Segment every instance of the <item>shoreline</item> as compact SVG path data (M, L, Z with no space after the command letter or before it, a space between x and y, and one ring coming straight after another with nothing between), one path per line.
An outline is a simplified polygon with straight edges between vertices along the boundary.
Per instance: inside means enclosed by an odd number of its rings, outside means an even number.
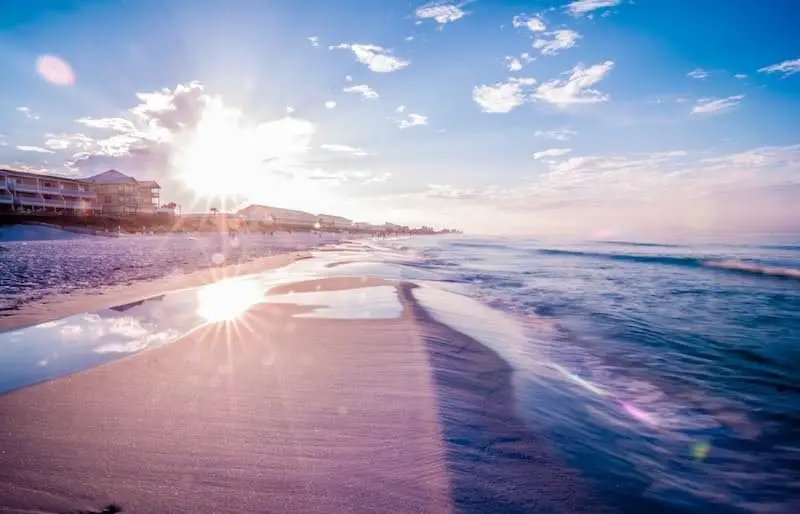
M79 290L64 294L51 294L40 300L22 305L17 309L0 312L0 332L23 328L60 319L70 316L130 303L171 292L203 286L225 279L260 273L281 268L301 259L311 258L310 251L292 251L260 258L242 263L233 264L225 266L211 266L183 274L133 282L133 283Z
M214 322L161 346L0 395L0 465L0 508L10 512L98 510L113 502L128 512L242 512L267 509L271 512L419 512L522 513L536 510L581 513L610 512L576 470L567 467L524 425L515 410L510 366L489 348L433 318L412 296L413 283L336 277L301 282L295 293L327 291L357 293L360 288L392 284L403 311L399 319L312 319L295 316L308 308L286 303L258 303L243 314L238 325ZM286 286L278 285L266 294L281 294Z

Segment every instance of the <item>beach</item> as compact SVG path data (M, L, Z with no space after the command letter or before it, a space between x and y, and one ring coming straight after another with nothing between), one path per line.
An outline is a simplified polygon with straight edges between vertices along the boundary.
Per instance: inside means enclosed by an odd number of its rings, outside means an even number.
M736 336L726 332L734 315L753 328L739 328L745 338L772 330L736 312L730 291L746 291L751 317L766 309L779 314L778 298L793 301L792 248L712 248L606 245L553 247L537 242L441 237L337 241L230 265L75 292L22 303L0 321L0 500L0 512L96 512L113 503L128 512L448 512L483 513L574 512L726 512L791 511L796 478L792 462L791 375L791 347L783 347L778 326L767 347L751 345L747 354L703 343L705 335L683 318L683 334L656 325L663 288L671 290L669 325L704 290L705 311L694 312L702 328L731 346ZM687 342L670 349L669 362L651 348L683 337ZM729 371L751 379L726 382ZM717 312L711 294L727 298ZM767 392L757 384L774 379ZM648 280L653 293L635 280Z
M597 512L603 509L576 472L564 466L524 426L514 413L509 368L497 355L470 338L434 321L414 299L412 283L373 278L324 277L268 287L266 301L253 304L233 320L206 323L170 342L104 364L0 395L0 508L5 512L67 512L100 510L108 504L118 505L128 512ZM105 291L102 299L80 304L85 311L140 299L141 294L171 294L222 276L208 271L169 282L140 283L135 290ZM285 296L328 293L348 299L349 308L322 318L306 317L315 307L287 301ZM295 254L253 262L217 284L244 283L257 272L299 261ZM353 315L352 302L374 305L378 289L397 306ZM19 323L41 323L55 316L31 307ZM80 309L78 298L62 314ZM536 473L525 472L534 459ZM447 364L457 355L457 368Z

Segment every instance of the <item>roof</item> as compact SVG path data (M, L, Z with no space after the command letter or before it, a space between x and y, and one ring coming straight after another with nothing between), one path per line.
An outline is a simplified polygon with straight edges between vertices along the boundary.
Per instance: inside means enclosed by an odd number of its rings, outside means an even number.
M0 173L9 173L27 176L31 177L52 179L57 180L61 180L84 183L88 183L88 180L83 178L72 177L56 175L22 171L2 168L0 169Z
M83 179L100 184L120 184L134 182L138 182L134 178L124 174L116 170L111 169L105 172Z
M138 181L138 184L143 187L152 188L159 188L160 190L160 186L156 181L152 180L146 180L142 181Z

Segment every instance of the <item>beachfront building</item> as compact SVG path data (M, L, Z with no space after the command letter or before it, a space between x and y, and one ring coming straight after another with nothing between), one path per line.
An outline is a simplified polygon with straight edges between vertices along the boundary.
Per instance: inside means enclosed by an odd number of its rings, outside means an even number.
M347 218L339 216L323 214L319 214L317 217L322 228L326 229L343 230L349 230L353 228L353 221Z
M85 179L90 182L97 193L97 203L103 214L119 215L124 216L142 214L156 214L160 206L160 186L157 182L150 180L139 181L116 170L110 170Z
M264 222L290 228L299 229L311 229L315 228L320 224L319 216L303 211L253 204L239 210L236 214L249 221L253 221Z
M97 210L96 195L89 182L55 175L49 175L4 169L0 169L0 210L20 213L51 212L69 214L90 214Z

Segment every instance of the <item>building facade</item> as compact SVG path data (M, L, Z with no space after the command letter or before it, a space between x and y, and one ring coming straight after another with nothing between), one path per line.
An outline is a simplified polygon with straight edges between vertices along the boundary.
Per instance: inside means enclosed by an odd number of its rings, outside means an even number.
M303 229L314 229L319 223L319 217L313 214L307 212L261 205L250 205L235 213L239 216L247 220L265 222L292 228Z
M90 214L98 211L97 196L92 189L92 185L89 181L56 176L10 170L0 169L0 210L16 212L53 212L73 214Z
M139 181L116 170L110 170L86 179L97 193L97 204L100 211L105 214L122 216L144 214L156 214L160 206L160 187L158 183L151 180Z

